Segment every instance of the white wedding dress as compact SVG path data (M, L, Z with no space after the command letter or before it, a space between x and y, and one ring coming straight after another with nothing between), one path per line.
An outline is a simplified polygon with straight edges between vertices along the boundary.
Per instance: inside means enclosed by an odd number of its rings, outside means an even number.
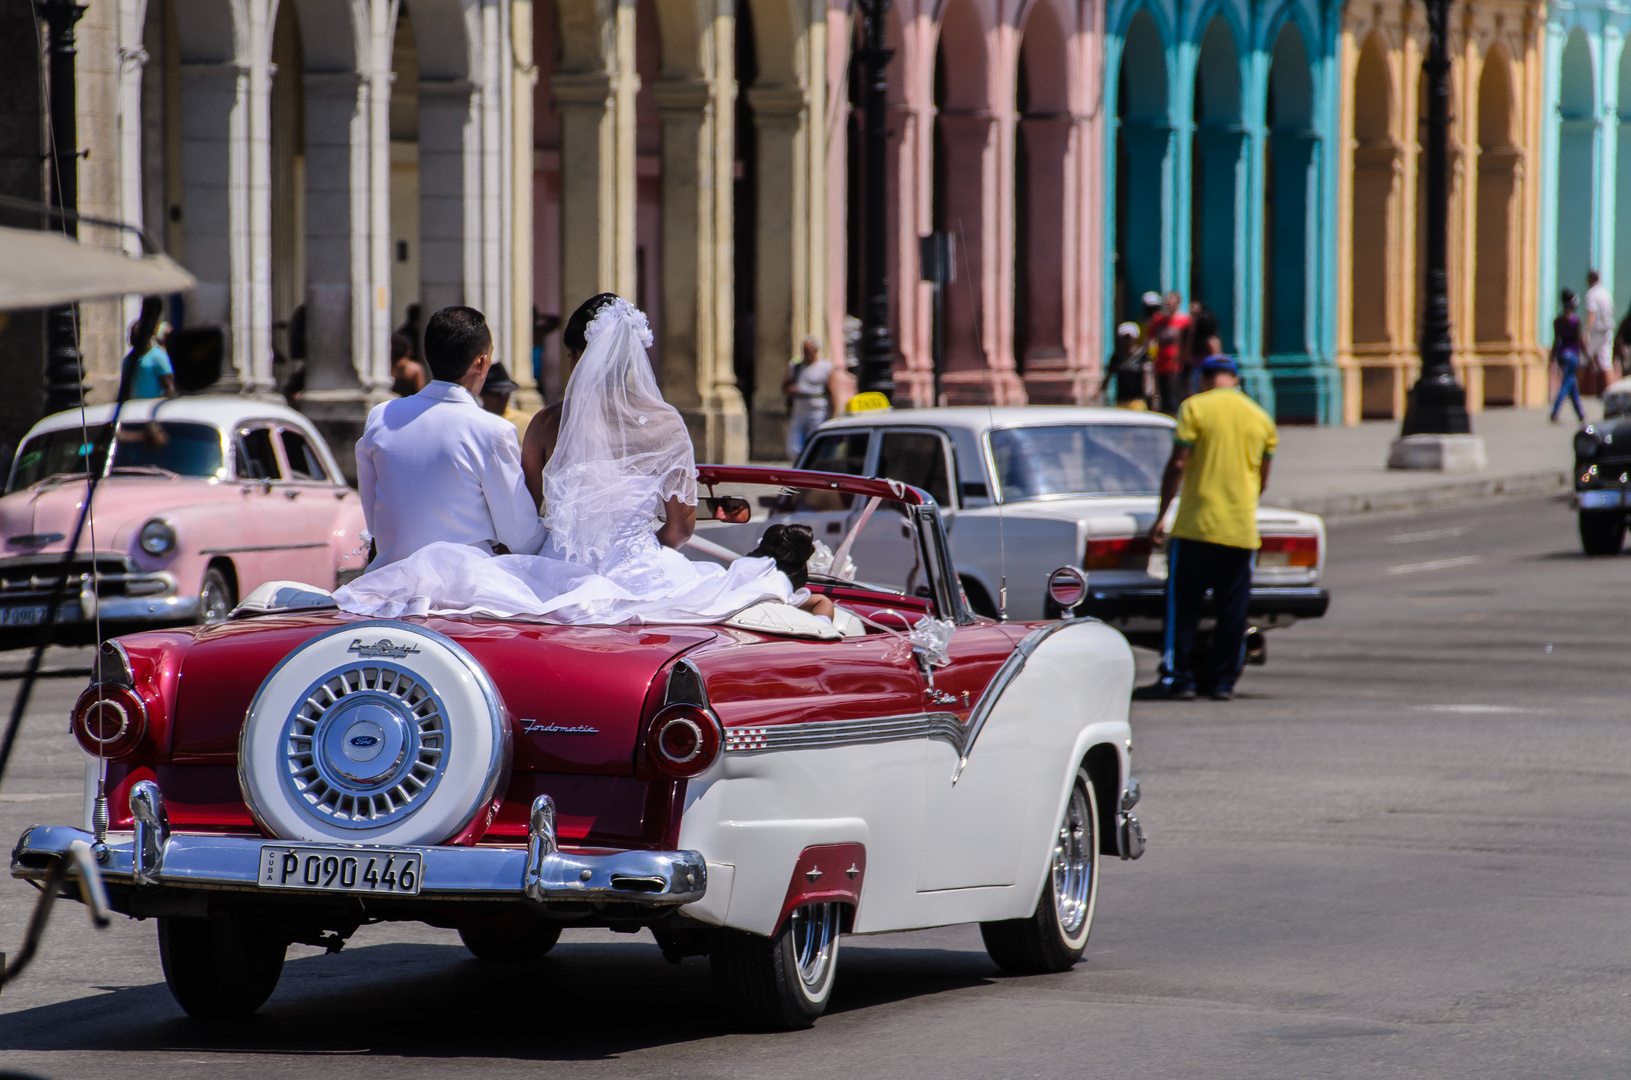
M558 446L543 474L550 538L541 555L492 555L469 545L436 542L399 561L370 571L334 594L341 610L371 617L474 615L588 625L719 623L767 599L796 605L808 598L767 558L738 558L727 567L692 561L659 543L654 530L657 510L672 498L696 505L695 467L689 438L679 413L661 399L644 350L651 342L644 316L624 300L602 307L586 334L589 346L569 380Z

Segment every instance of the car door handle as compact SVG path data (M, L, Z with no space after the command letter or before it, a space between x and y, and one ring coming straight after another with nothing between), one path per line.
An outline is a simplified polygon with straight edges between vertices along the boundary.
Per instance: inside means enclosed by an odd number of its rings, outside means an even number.
M285 490L285 494L286 498L292 501L298 498L301 493L299 489L295 488L290 488Z

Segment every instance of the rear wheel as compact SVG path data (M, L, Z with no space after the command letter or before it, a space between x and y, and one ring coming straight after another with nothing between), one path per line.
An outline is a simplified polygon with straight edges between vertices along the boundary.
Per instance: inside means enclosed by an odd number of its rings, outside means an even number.
M808 1028L825 1011L832 991L838 957L841 909L839 904L807 905L794 910L774 939L731 929L719 930L709 953L715 982L734 1014L744 1025L767 1030L790 1030Z
M207 625L227 621L234 606L234 600L232 588L223 571L217 567L212 566L206 571L200 593L199 622Z
M548 953L558 942L562 928L560 923L538 917L526 911L513 911L488 918L469 921L459 926L458 933L465 946L477 959L488 962L517 963L535 962Z
M286 955L287 939L269 928L229 918L159 918L157 923L162 965L166 981L176 1001L192 1017L211 1020L239 1018L253 1013L269 998L277 986Z
M1622 550L1626 532L1626 517L1622 512L1582 511L1578 517L1580 538L1584 552L1588 555L1616 555Z
M1079 770L1055 838L1049 875L1034 913L1027 918L981 923L981 933L989 955L1003 970L1016 974L1034 974L1066 971L1080 959L1086 944L1095 911L1098 875L1097 803L1093 784L1085 770Z

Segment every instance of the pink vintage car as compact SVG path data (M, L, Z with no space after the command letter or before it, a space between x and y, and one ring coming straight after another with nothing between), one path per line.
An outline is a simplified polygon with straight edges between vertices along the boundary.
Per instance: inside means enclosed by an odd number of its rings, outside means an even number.
M292 579L332 588L360 572L366 560L360 499L341 479L333 456L309 421L286 407L231 395L128 402L123 411L111 472L97 490L95 512L83 533L69 570L74 587L57 620L87 630L95 616L118 631L144 624L222 621L241 598L266 581ZM111 405L47 416L30 430L13 463L0 508L0 640L22 638L17 630L41 623L85 494L87 458L106 434Z

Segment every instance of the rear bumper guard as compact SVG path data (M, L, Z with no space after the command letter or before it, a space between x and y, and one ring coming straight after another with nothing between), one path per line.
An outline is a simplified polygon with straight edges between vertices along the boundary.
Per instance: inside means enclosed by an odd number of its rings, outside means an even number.
M601 854L561 852L555 834L555 806L548 795L534 802L528 848L410 846L393 849L417 852L423 861L418 901L506 899L525 900L542 907L557 903L616 903L664 909L698 901L707 890L704 856L694 851L623 851ZM23 833L12 852L11 873L16 878L41 881L55 861L69 853L75 840L85 842L97 850L106 883L146 888L192 889L267 895L259 883L263 847L279 843L256 836L170 833L162 798L151 781L136 784L130 795L136 827L132 834L110 834L105 848L96 848L92 834L70 826L36 825ZM331 849L339 856L367 854L366 845L298 844L305 849ZM279 897L308 896L315 902L356 893L278 890Z

